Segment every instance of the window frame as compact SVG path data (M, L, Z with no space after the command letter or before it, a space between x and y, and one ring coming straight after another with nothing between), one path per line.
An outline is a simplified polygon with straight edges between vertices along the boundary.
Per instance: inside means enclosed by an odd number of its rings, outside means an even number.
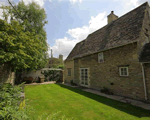
M71 68L67 68L67 75L70 76L71 76Z
M104 61L104 56L103 52L99 52L101 53L98 53L98 63L103 63ZM99 58L99 55L102 54L102 59ZM99 61L102 60L102 62Z
M129 74L128 67L119 67L119 75L122 76L129 76ZM127 72L127 75L123 74L122 73L121 69L123 68L126 68L126 71L124 72Z
M89 85L89 68L80 68L80 85L83 86L84 86L88 87ZM85 76L88 76L87 77L87 84L85 84ZM85 70L87 70L87 74L85 75ZM84 70L83 76L82 75L82 70ZM82 76L83 78L84 76L84 80L82 80ZM82 84L82 81L84 81L84 84Z

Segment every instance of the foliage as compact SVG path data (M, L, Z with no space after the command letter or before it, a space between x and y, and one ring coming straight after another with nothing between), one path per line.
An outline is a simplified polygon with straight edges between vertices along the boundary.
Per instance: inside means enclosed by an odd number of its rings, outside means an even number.
M14 21L10 24L9 24L5 21L0 19L0 58L1 64L8 64L14 69L25 69L27 68L36 69L41 66L42 66L42 60L45 59L42 53L40 52L45 51L46 53L47 49L48 48L41 46L42 44L41 40L40 40L38 35L35 34L35 32L31 32L27 31L25 33L23 26L21 25L16 21Z
M101 92L106 94L113 95L113 93L109 91L111 90L107 89L109 88L103 87L104 88L100 90Z
M22 120L29 119L29 117L27 115L27 109L24 108L18 105L18 102L19 104L21 100L20 96L22 91L22 87L20 87L24 84L22 84L18 86L13 86L10 84L1 84L0 87L0 119L3 120Z
M45 69L45 71L41 73L45 76L46 80L50 81L48 80L53 81L57 81L59 79L60 75L59 72L61 71L55 70L48 70L46 71Z
M64 64L59 64L61 65L56 66L56 68L64 69L65 68Z
M50 63L49 63L51 68L57 68L64 69L64 65L62 60L57 58L50 58ZM51 65L51 61L52 59L52 63Z
M74 80L71 80L70 83L71 85L76 86L78 85L72 81Z
M46 14L44 8L41 8L37 3L33 2L27 5L22 1L21 1L16 5L14 5L15 9L11 7L7 7L3 6L3 8L5 8L3 16L5 20L6 21L0 20L0 52L1 52L0 57L1 64L10 64L12 68L16 70L23 69L28 69L26 68L34 69L43 68L47 62L47 61L46 57L48 56L47 50L48 52L48 45L46 39L46 32L44 28L45 24L47 24L46 18ZM10 22L8 24L8 16L11 16Z

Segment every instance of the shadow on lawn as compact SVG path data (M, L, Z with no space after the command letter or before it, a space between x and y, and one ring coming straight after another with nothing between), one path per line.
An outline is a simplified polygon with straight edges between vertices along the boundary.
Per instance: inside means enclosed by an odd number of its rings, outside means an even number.
M128 103L123 103L118 101L103 97L104 96L100 96L92 93L89 93L85 91L83 91L80 89L73 88L65 85L60 84L56 84L62 87L70 90L77 93L85 96L90 98L91 99L92 99L107 105L119 110L135 116L140 118L143 117L150 117L150 110L146 110L139 107L134 106Z

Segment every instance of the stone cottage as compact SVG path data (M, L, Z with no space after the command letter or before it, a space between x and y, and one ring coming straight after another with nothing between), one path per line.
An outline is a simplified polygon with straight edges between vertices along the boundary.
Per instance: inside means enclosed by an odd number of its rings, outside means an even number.
M65 82L70 83L71 80L78 85L99 90L105 87L110 89L114 94L136 99L150 102L150 42L150 8L147 2L120 17L116 16L113 11L107 16L108 20L108 24L100 29L88 35L86 39L76 44L76 45L70 53L65 61Z

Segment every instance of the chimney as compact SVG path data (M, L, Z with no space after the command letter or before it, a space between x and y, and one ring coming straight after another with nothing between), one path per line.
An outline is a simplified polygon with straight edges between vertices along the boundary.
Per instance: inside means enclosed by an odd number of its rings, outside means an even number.
M108 24L117 19L119 17L115 15L113 10L112 12L111 10L111 13L107 16L108 22Z
M59 54L59 59L63 61L63 55L61 54Z

